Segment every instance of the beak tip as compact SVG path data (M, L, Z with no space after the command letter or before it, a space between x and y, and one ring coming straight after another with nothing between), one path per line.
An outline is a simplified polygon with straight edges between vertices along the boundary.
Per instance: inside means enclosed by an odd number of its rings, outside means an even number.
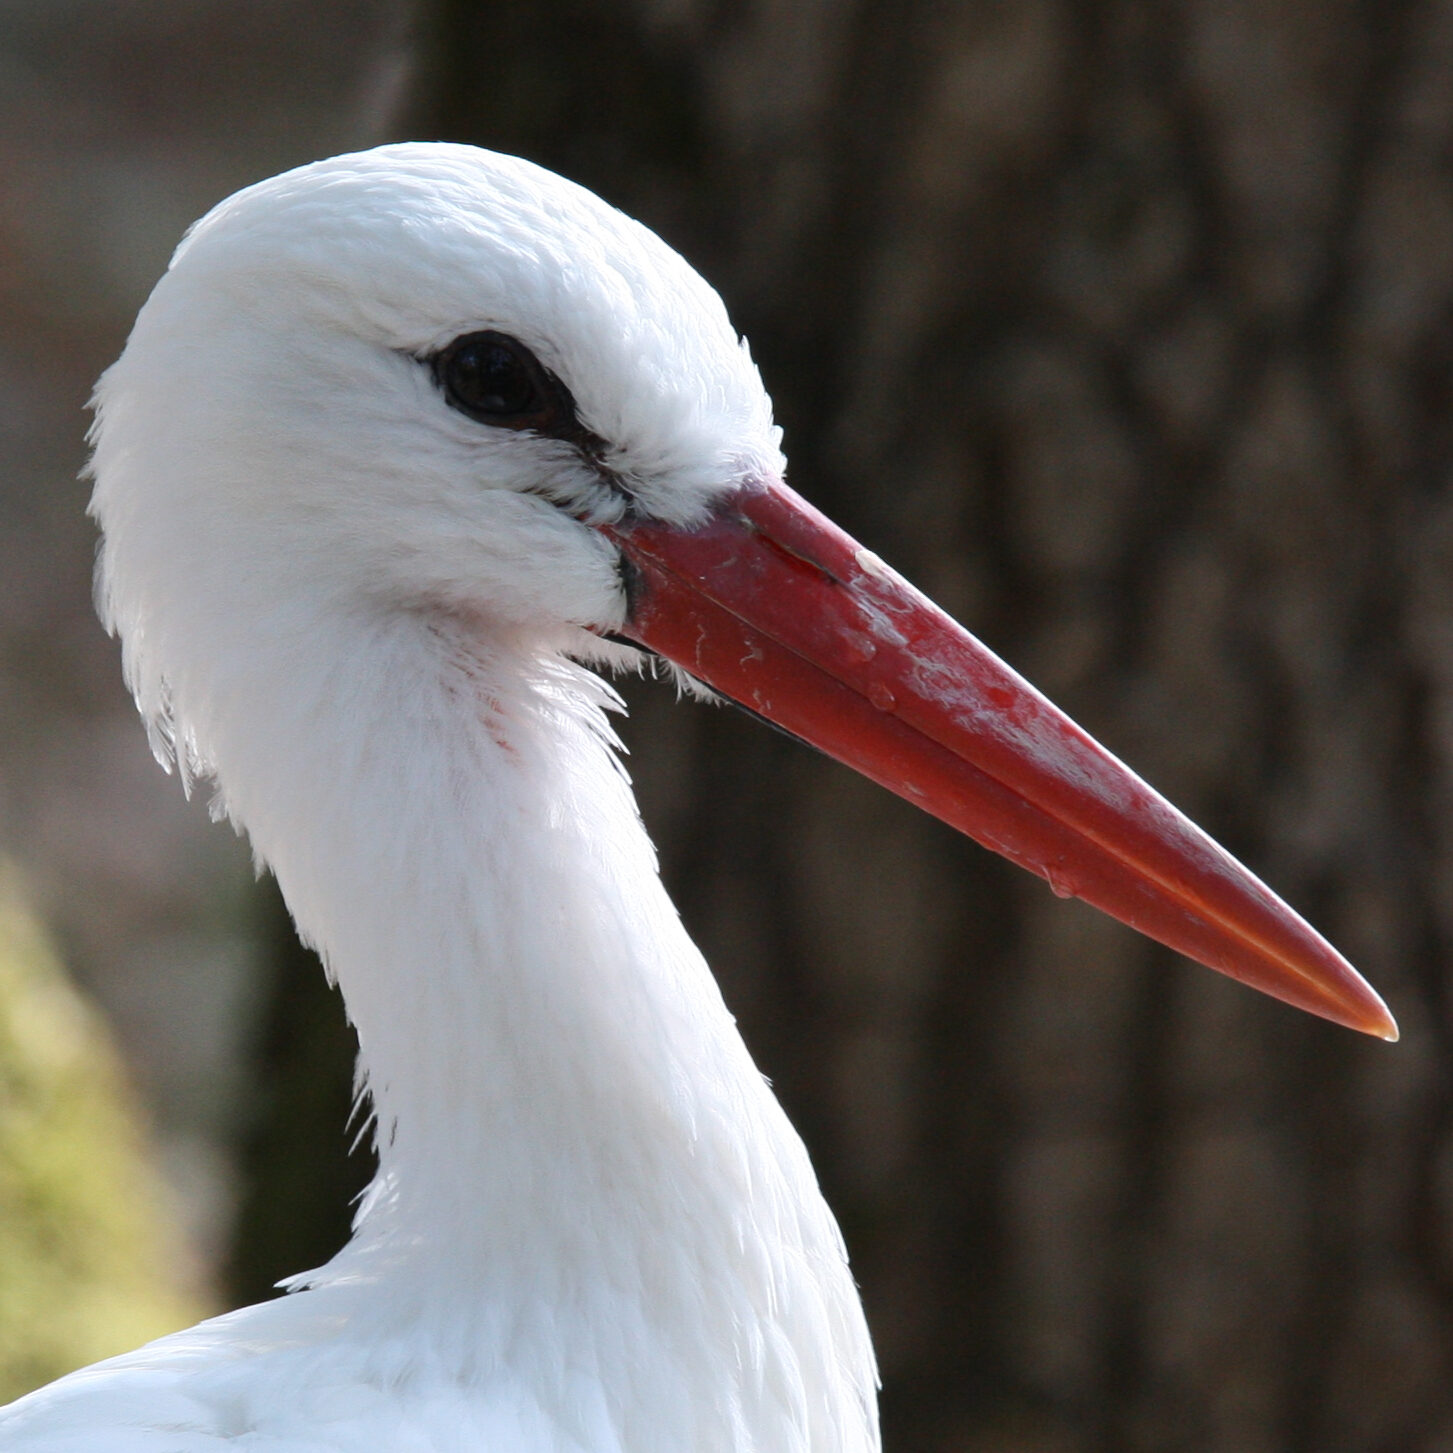
M1326 1015L1347 1027L1388 1043L1397 1043L1400 1038L1399 1026L1382 998L1360 974L1343 960L1343 965L1352 979L1350 984L1344 979L1339 996L1341 1002L1336 1013Z
M1400 1030L1396 1021L1379 995L1364 981L1361 987L1365 990L1364 1003L1359 1006L1360 1014L1356 1021L1349 1021L1350 1026L1390 1044L1400 1041Z

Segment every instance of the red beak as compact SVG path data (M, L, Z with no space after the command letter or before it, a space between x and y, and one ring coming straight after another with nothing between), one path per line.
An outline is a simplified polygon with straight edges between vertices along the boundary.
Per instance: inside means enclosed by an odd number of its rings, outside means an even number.
M721 504L705 524L688 532L650 521L605 528L634 568L627 636L676 663L713 688L864 774L1049 882L1057 894L1078 896L1187 956L1314 1014L1391 1041L1397 1028L1381 999L1336 950L1235 860L955 622L782 483L749 484Z

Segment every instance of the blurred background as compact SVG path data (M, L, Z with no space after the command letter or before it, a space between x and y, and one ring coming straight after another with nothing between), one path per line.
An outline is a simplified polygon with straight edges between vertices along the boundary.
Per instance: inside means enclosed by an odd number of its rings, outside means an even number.
M0 1387L6 1394L240 1300L332 1252L368 1156L345 1157L350 1048L340 1012L239 843L156 769L91 606L82 405L186 224L237 186L305 160L402 136L464 140L524 154L589 186L660 232L721 289L775 396L797 486L941 601L1309 915L1386 994L1405 1032L1398 1047L1361 1041L1183 963L987 855L863 781L745 720L632 683L631 767L674 894L813 1155L848 1238L879 1348L891 1453L1453 1450L1453 0L418 0L6 0L0 7Z

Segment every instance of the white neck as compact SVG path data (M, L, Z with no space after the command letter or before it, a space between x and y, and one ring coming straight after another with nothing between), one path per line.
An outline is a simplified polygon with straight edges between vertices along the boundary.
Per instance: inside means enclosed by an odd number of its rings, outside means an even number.
M803 1149L750 1060L712 979L660 885L651 848L606 737L603 687L578 667L470 624L418 615L355 626L347 641L295 636L292 648L328 665L284 671L264 772L218 762L229 805L275 870L304 934L322 950L360 1035L361 1066L377 1112L381 1168L347 1248L310 1284L353 1289L354 1331L380 1340L426 1337L438 1362L460 1379L525 1378L569 1409L584 1374L625 1448L864 1452L876 1446L872 1361L854 1287Z

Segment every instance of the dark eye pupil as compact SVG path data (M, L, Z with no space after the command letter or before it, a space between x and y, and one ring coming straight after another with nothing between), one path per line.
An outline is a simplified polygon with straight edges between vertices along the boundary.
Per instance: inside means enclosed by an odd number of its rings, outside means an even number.
M480 421L519 426L531 422L535 416L547 411L549 403L542 370L534 358L512 340L486 334L460 340L440 359L440 378L451 404Z

